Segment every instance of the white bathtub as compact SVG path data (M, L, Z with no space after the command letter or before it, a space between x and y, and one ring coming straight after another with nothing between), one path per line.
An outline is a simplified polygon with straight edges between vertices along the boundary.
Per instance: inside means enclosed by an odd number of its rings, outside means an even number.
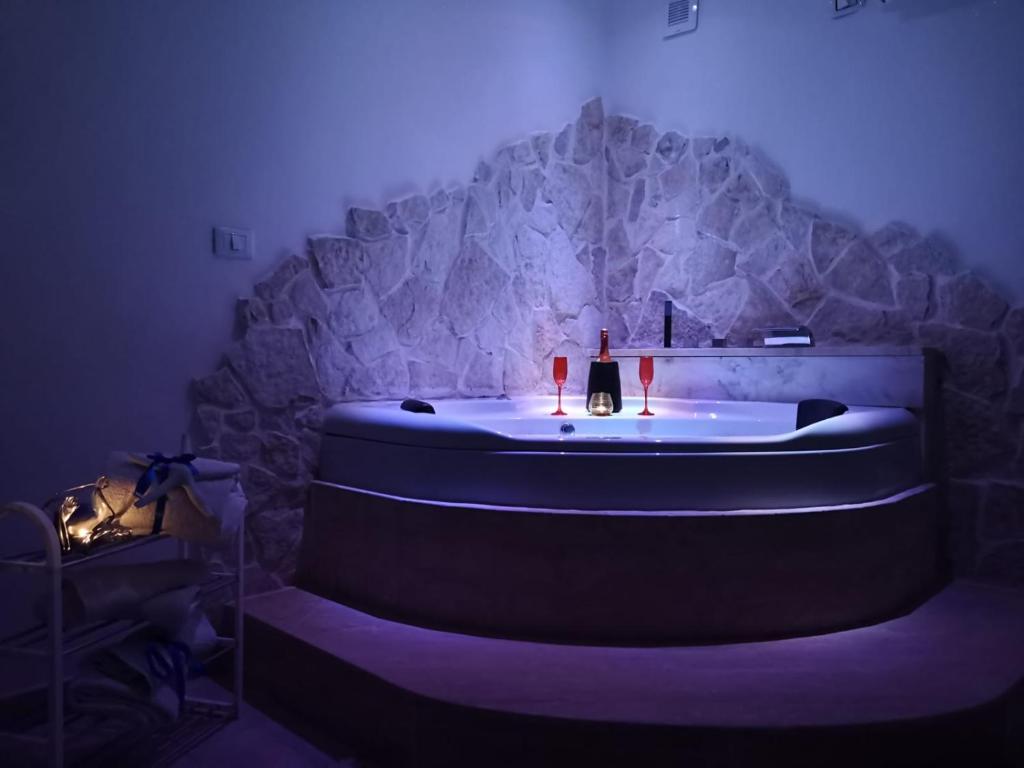
M916 417L905 409L852 407L842 415L796 430L796 404L651 399L654 417L637 417L643 399L626 397L622 412L606 418L587 415L582 398L564 397L565 417L551 416L553 396L510 399L437 400L434 415L402 411L398 402L353 403L334 406L325 419L319 479L352 488L420 500L566 510L699 510L787 509L857 503L881 499L915 486L922 481L920 434Z

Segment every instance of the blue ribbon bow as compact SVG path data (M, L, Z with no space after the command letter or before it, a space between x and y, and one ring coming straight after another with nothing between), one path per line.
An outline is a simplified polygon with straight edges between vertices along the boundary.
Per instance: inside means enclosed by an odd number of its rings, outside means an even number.
M136 497L142 497L154 483L159 484L165 481L169 475L168 467L172 464L182 464L188 467L194 477L198 478L198 472L192 464L196 457L194 454L186 453L171 457L164 456L161 452L146 455L150 463L139 478L134 491ZM166 493L157 500L152 533L157 534L161 532L167 499Z

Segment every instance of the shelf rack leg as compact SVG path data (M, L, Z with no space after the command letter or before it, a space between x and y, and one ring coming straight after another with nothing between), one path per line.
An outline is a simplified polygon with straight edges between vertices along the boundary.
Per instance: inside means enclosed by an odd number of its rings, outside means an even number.
M235 590L236 594L234 618L234 625L235 645L233 657L235 718L241 718L243 691L244 633L244 514L237 532L237 548L236 581Z

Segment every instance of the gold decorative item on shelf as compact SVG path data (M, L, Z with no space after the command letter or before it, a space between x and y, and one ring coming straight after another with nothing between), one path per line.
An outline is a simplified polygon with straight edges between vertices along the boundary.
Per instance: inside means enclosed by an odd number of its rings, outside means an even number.
M610 416L613 411L613 401L610 393L602 392L594 392L591 396L589 402L589 410L592 415L597 416Z

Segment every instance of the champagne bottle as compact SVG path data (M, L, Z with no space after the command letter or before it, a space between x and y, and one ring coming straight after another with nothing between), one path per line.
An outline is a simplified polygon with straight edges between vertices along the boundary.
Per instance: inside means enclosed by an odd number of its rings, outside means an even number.
M601 329L600 338L600 349L597 360L591 362L588 379L587 392L588 409L592 393L599 392L608 393L611 397L613 405L613 412L618 413L622 408L621 383L618 362L612 359L609 347L609 334L607 329Z

